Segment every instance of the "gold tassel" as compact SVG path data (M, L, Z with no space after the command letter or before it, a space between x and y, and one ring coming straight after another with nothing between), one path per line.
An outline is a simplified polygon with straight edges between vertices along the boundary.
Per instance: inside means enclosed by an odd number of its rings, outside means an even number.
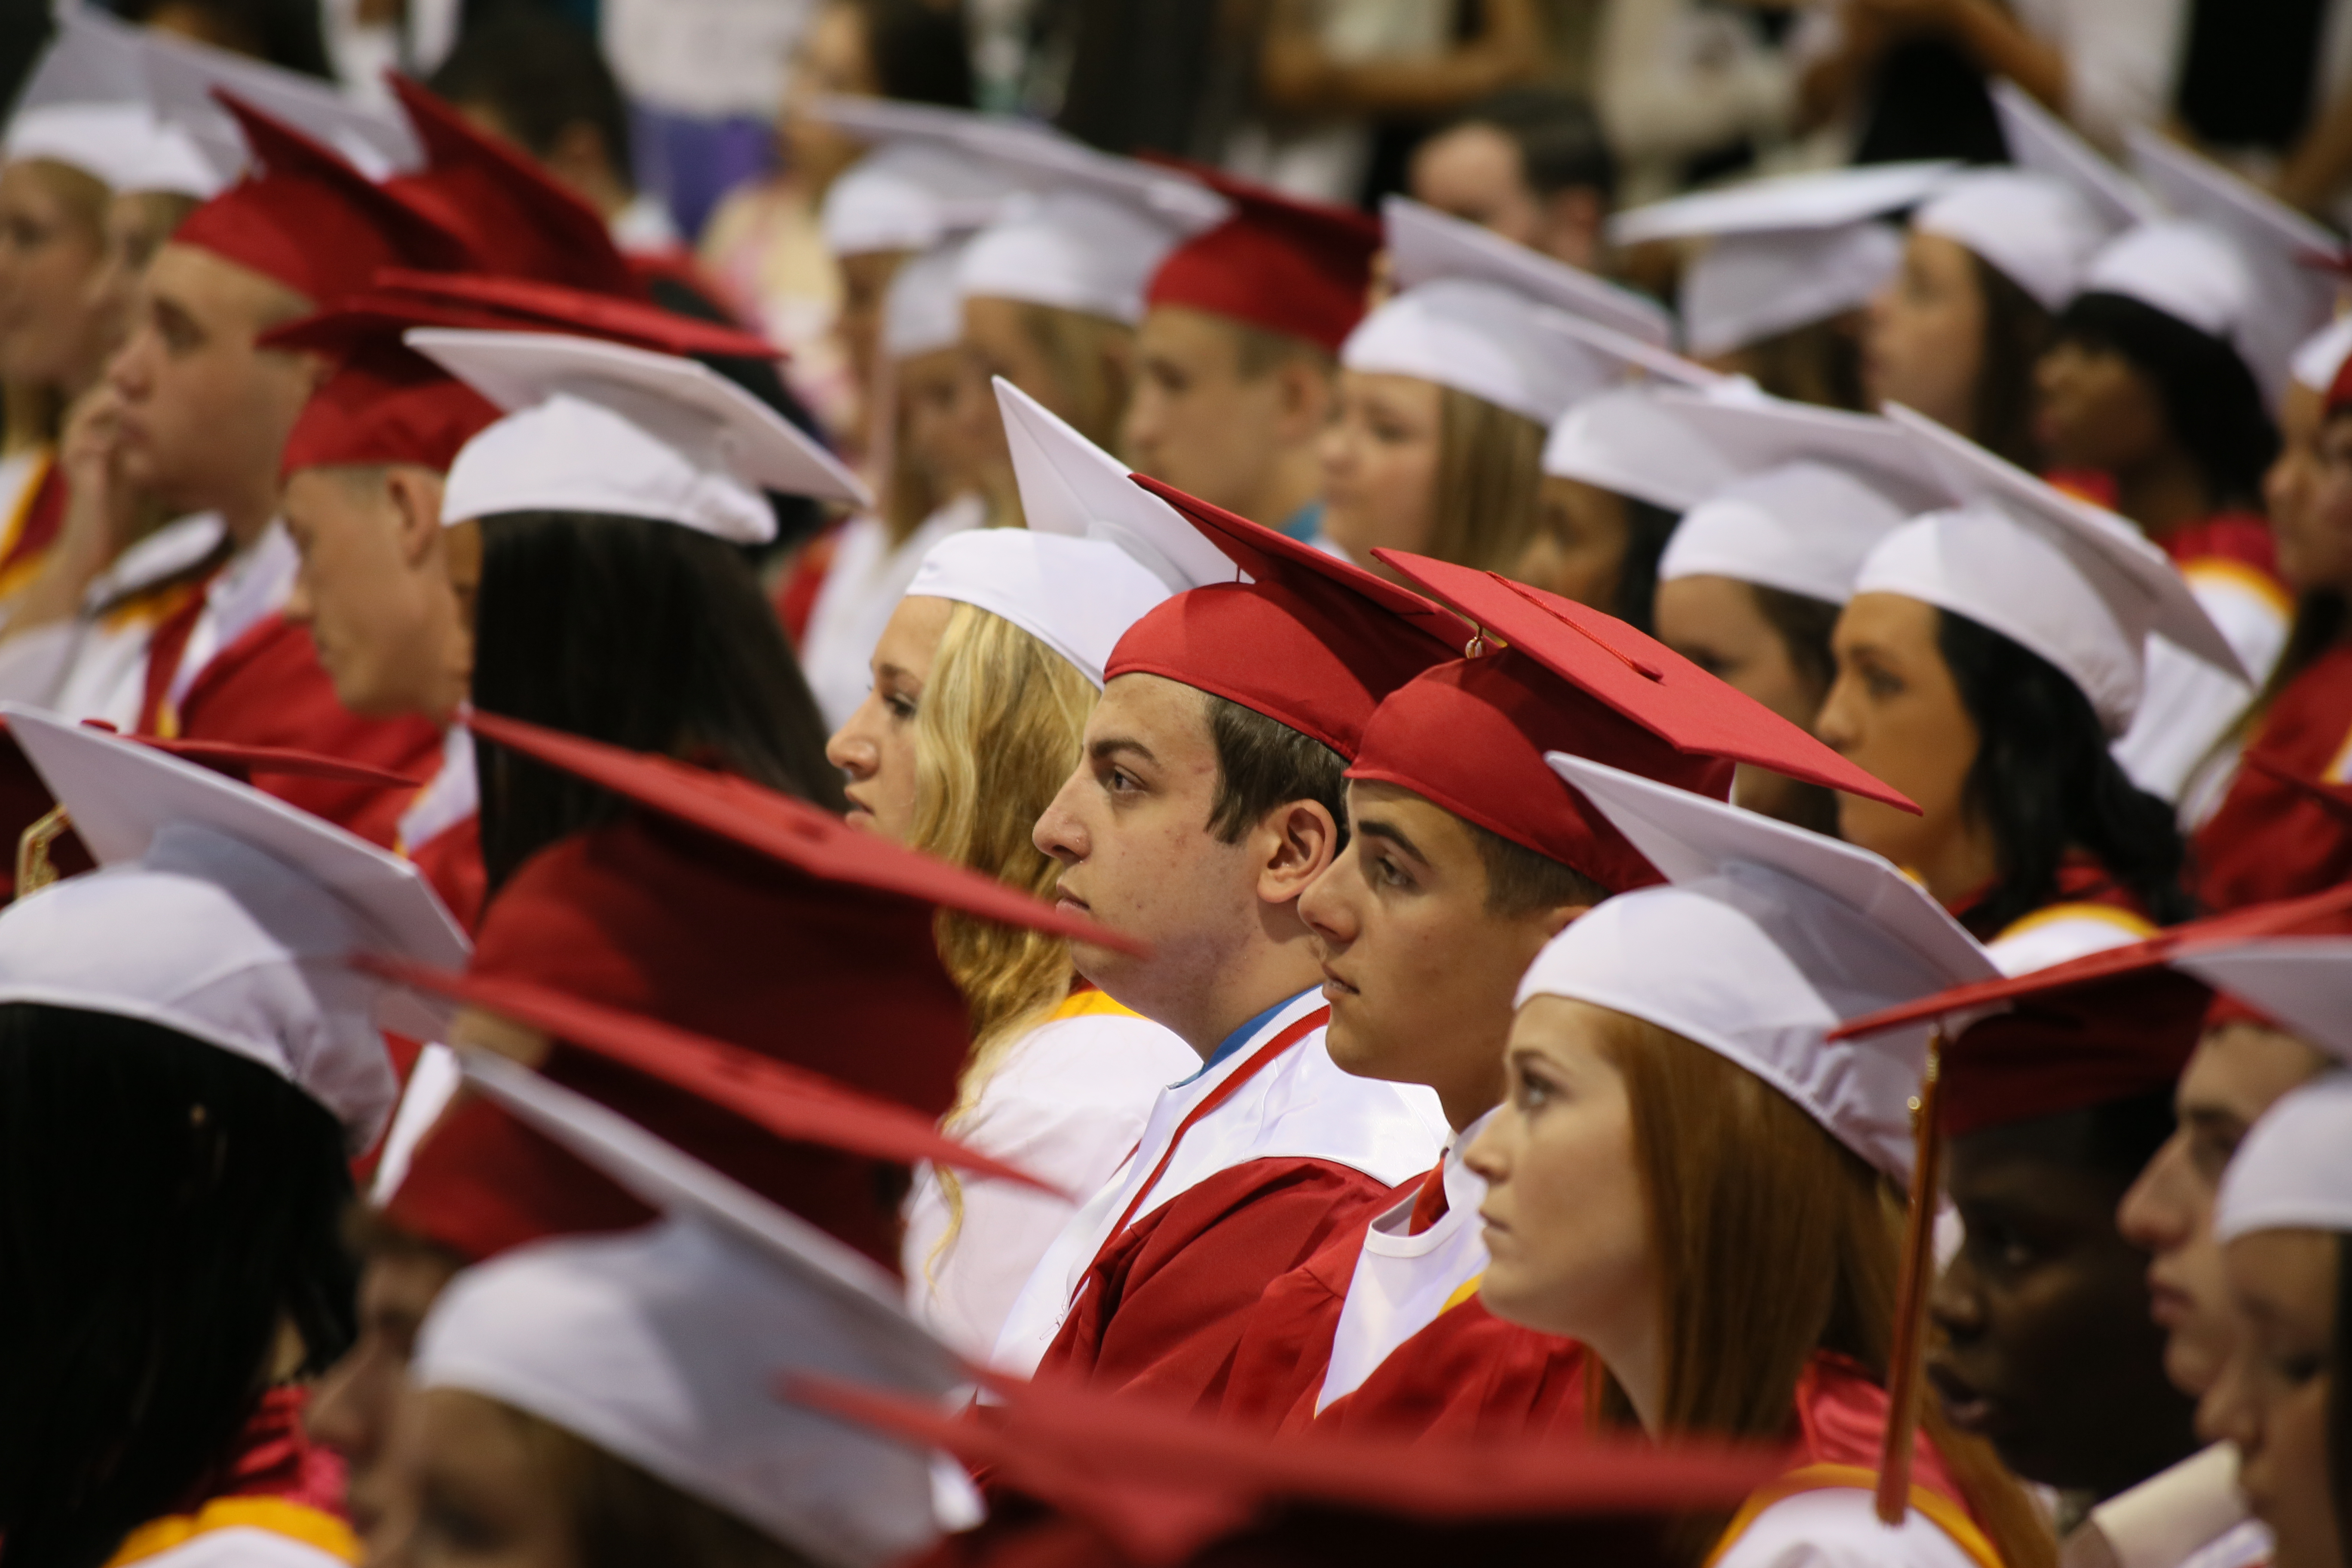
M50 859L50 847L56 840L73 827L66 809L61 805L54 807L21 834L16 858L15 897L20 900L60 879Z
M1913 1102L1916 1157L1908 1197L1887 1388L1888 1408L1875 1498L1876 1517L1891 1528L1901 1524L1908 1513L1914 1443L1920 1402L1928 1297L1933 1284L1935 1228L1944 1145L1939 1115L1940 1060L1945 1043L1940 1024L1931 1036L1919 1097Z

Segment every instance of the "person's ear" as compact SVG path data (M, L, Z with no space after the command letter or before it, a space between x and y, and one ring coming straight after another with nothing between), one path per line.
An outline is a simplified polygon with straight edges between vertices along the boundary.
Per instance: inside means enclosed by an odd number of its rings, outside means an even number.
M1283 437L1286 444L1314 439L1330 422L1336 394L1334 372L1309 354L1287 354L1275 366Z
M1257 894L1263 902L1278 905L1293 902L1329 867L1340 849L1341 834L1331 812L1318 801L1297 800L1269 811L1251 838L1258 857Z
M443 528L440 515L444 487L440 477L420 467L396 463L386 468L384 480L386 494L394 512L397 550L403 565L410 571L417 571L436 561L443 545Z
M1542 921L1546 942L1557 936L1578 919L1589 912L1595 906L1585 903L1576 903L1553 907L1545 912Z

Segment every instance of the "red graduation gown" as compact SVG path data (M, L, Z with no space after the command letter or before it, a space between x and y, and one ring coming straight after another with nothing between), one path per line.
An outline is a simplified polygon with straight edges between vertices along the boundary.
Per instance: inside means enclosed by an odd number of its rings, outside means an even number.
M2255 758L2293 777L2321 783L2352 782L2352 642L2337 642L2286 683L2263 716L2246 749L2246 755L2220 807L2195 837L2199 899L2208 913L2219 913L2261 902L2319 891L2352 878L2352 816L2253 763Z
M132 1530L110 1560L107 1568L127 1568L133 1563L167 1568L184 1555L214 1563L236 1560L228 1554L238 1539L257 1535L272 1538L271 1563L314 1562L321 1568L360 1562L361 1551L344 1512L345 1467L338 1456L311 1443L302 1424L309 1391L283 1385L265 1392L219 1475L175 1510Z

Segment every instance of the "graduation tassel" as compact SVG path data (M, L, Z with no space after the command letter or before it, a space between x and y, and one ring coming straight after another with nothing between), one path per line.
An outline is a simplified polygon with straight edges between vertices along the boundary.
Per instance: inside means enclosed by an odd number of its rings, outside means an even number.
M1934 1259L1934 1235L1944 1142L1939 1113L1940 1060L1945 1042L1940 1023L1930 1036L1920 1094L1913 1103L1916 1152L1898 1281L1893 1349L1888 1368L1888 1407L1875 1497L1876 1517L1888 1527L1899 1526L1907 1516L1914 1445L1922 1381L1927 1311Z
M15 897L21 899L60 879L51 861L50 849L56 840L72 829L72 824L63 805L54 806L20 835L16 865Z

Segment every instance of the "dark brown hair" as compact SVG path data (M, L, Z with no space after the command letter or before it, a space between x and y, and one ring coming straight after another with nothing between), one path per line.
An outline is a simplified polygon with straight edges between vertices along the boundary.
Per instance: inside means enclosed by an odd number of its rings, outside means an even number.
M1222 843L1235 844L1272 810L1296 801L1309 800L1326 806L1344 838L1346 831L1345 759L1317 741L1273 719L1225 699L1206 695L1208 721L1218 765L1218 777L1208 826Z
M656 1563L669 1568L811 1568L811 1560L731 1514L685 1493L560 1426L512 1407L499 1406L516 1424L524 1447L562 1498L581 1568L641 1568Z
M2042 465L2032 428L2036 400L2035 374L2037 363L2053 340L2054 325L2053 315L2008 276L1971 250L1969 258L1983 310L1981 354L1970 412L1976 442L2019 466L2038 472Z
M1485 869L1487 888L1485 907L1486 913L1507 919L1517 919L1564 907L1598 904L1609 896L1609 890L1589 876L1476 824L1464 820Z

